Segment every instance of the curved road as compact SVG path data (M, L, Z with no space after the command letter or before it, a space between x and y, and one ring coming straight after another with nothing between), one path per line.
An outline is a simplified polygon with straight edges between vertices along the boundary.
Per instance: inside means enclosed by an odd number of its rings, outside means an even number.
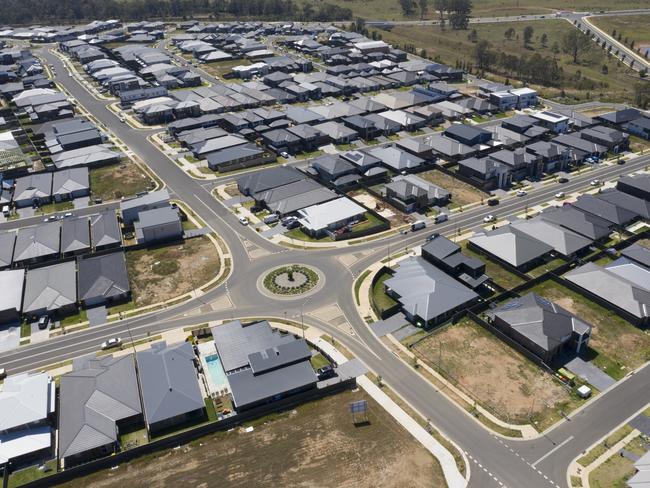
M566 472L569 462L584 449L650 401L650 369L646 368L596 399L572 418L534 440L522 441L502 439L491 433L407 365L392 354L373 334L357 312L352 291L355 277L368 266L386 256L389 245L393 253L403 247L421 244L430 229L404 236L400 235L345 248L316 251L291 250L274 245L249 228L241 226L234 215L213 198L199 180L191 179L144 137L151 132L131 130L106 108L107 102L95 99L67 73L60 60L49 51L43 51L43 57L57 69L58 79L76 100L106 126L145 162L178 198L185 201L229 246L233 261L233 274L224 284L211 290L200 298L141 316L63 336L0 355L0 362L11 373L35 369L97 350L100 343L108 337L130 334L136 339L177 327L234 317L271 317L299 319L303 312L305 323L316 326L337 339L365 363L416 409L431 420L436 427L460 446L472 458L470 486L481 487L500 486L537 488L566 485ZM254 284L258 276L269 268L293 262L306 262L324 272L326 282L322 290L307 299L273 300L260 293ZM551 199L559 185L549 184L530 192L526 198L506 197L498 207L479 206L453 215L448 222L434 229L447 235L479 225L486 214L492 212L503 217L523 211L524 205L532 206ZM650 164L650 156L644 156L620 166L604 166L580 176L574 176L561 189L567 193L586 188L592 178L610 179ZM317 309L337 303L354 329L353 336L317 318ZM210 303L228 297L233 305L231 309L213 311ZM337 258L346 253L360 258L348 268ZM251 259L246 249L257 248L256 259Z

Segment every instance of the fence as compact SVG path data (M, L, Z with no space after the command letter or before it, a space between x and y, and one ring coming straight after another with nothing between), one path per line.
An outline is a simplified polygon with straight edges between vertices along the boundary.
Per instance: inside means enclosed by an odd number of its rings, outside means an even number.
M145 455L176 447L207 435L232 428L244 422L249 421L264 415L293 408L300 404L318 399L354 387L357 379L352 378L323 388L316 388L300 394L277 401L272 404L256 408L222 420L213 422L157 440L141 446L79 465L22 485L23 488L44 488L70 481L76 478L129 461L133 460ZM4 483L8 482L9 476L5 475Z

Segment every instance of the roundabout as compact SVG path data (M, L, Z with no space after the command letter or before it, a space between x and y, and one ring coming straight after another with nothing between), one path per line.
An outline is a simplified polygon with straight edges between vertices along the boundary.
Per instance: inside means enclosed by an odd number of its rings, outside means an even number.
M311 295L322 289L325 281L325 276L321 271L311 266L300 264L291 264L272 269L262 274L258 280L257 287L264 295L278 299L292 299L298 297Z

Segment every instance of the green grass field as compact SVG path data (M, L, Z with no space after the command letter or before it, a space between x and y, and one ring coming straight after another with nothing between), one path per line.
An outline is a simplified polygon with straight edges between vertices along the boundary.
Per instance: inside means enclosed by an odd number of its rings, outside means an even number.
M608 58L607 54L593 43L590 51L581 56L577 64L573 63L570 56L562 52L554 53L553 47L556 42L561 47L564 35L575 28L566 20L543 20L545 21L499 23L470 25L470 31L443 30L436 26L396 26L390 31L378 31L385 41L402 46L413 43L418 49L425 49L429 58L454 66L458 63L468 63L475 64L475 44L469 38L471 31L475 28L478 40L485 40L489 42L493 51L514 55L530 57L535 54L556 59L565 74L565 95L569 101L581 101L599 98L604 101L620 102L630 100L633 96L634 83L639 80L638 75L620 65L614 57ZM539 90L541 95L548 98L559 98L562 94L560 88L531 85ZM532 42L525 47L522 37L524 28L529 25L534 29ZM505 77L492 73L486 73L486 77L504 82ZM515 29L515 34L511 40L507 40L503 34L510 28ZM548 39L543 46L541 38L545 33ZM602 68L607 65L606 74ZM517 81L511 78L511 82Z
M645 43L650 45L650 15L629 15L627 16L595 17L591 19L592 23L609 34L611 35L615 28L617 34L622 33L622 41L627 37L629 41L634 40L636 45Z
M472 17L512 16L528 14L554 14L559 10L588 11L597 12L603 10L636 9L647 8L647 0L625 0L614 3L607 0L575 0L567 2L560 0L546 0L542 2L534 0L473 0ZM369 20L420 20L420 11L416 7L414 15L407 17L403 15L399 2L388 0L328 0L328 3L351 9L354 17L359 17ZM434 10L431 2L429 2L429 9L423 18L428 20L437 19L438 15Z

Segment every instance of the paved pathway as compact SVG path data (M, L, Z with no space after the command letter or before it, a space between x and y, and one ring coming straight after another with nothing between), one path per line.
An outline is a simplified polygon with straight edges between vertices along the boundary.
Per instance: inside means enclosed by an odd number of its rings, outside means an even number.
M107 310L105 306L96 306L98 307L87 308L87 316L90 327L105 324L107 321Z

